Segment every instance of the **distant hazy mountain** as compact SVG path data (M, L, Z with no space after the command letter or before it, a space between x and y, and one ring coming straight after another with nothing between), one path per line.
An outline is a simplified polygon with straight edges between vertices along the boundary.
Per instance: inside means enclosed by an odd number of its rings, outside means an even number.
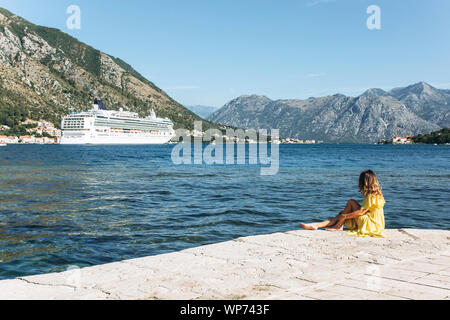
M449 119L450 109L450 95L449 90L439 90L423 82L404 88L398 88L387 92L381 89L369 89L358 97L349 97L341 94L304 100L280 100L274 101L264 96L246 95L236 98L207 118L211 121L227 125L252 129L280 129L280 135L286 137L323 140L330 142L367 142L371 143L397 135L414 135L438 130L444 127L450 127Z
M197 105L193 105L195 106L185 106L187 109L193 112L204 119L208 118L208 117L218 109L217 107L207 106Z

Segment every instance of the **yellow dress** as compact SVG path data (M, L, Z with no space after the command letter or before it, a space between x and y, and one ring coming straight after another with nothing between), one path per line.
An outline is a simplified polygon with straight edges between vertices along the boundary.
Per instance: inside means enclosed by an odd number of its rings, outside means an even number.
M345 222L345 226L350 230L346 232L352 236L358 236L363 237L367 236L378 237L385 237L383 231L385 228L384 210L383 209L385 201L382 195L373 195L369 194L365 196L361 208L370 210L364 215L357 218L357 224L354 219L348 220Z

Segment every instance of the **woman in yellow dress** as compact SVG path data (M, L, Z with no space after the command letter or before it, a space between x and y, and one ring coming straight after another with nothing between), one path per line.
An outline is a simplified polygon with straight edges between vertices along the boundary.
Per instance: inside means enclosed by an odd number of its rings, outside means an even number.
M372 170L367 170L361 173L359 180L359 190L365 196L361 207L356 200L349 200L344 210L339 213L335 218L318 223L304 224L300 224L304 229L311 230L317 230L320 228L328 228L325 230L332 231L343 230L344 225L349 230L347 234L354 236L361 236L384 237L383 231L385 227L384 210L383 210L385 202L378 179Z

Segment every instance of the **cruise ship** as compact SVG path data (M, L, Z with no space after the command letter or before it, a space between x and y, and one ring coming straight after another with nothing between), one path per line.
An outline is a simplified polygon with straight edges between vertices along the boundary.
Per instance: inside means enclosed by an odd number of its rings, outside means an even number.
M121 144L125 145L130 144L136 145L137 144L164 144L170 141L175 135L172 121L168 119L157 118L153 110L148 118L139 118L137 113L125 111L122 108L118 111L108 110L101 100L95 99L92 110L72 113L62 119L61 124L61 144L77 145L82 144Z

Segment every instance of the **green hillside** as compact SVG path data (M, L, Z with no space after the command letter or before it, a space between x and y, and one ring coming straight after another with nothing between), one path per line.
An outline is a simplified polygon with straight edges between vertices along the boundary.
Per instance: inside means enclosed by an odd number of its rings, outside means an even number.
M444 129L424 135L420 134L411 138L412 139L414 143L433 144L449 144L450 142L450 129L448 128L444 128Z
M36 120L47 120L58 126L62 116L74 110L85 110L91 107L95 94L99 96L110 109L118 110L121 106L142 116L147 116L153 108L159 117L169 117L174 123L176 128L193 129L194 121L203 121L203 129L218 126L201 118L171 98L166 93L140 74L123 60L104 53L88 45L57 29L35 25L0 7L0 37L5 39L0 46L0 69L2 76L0 80L0 124L15 127L25 118Z

